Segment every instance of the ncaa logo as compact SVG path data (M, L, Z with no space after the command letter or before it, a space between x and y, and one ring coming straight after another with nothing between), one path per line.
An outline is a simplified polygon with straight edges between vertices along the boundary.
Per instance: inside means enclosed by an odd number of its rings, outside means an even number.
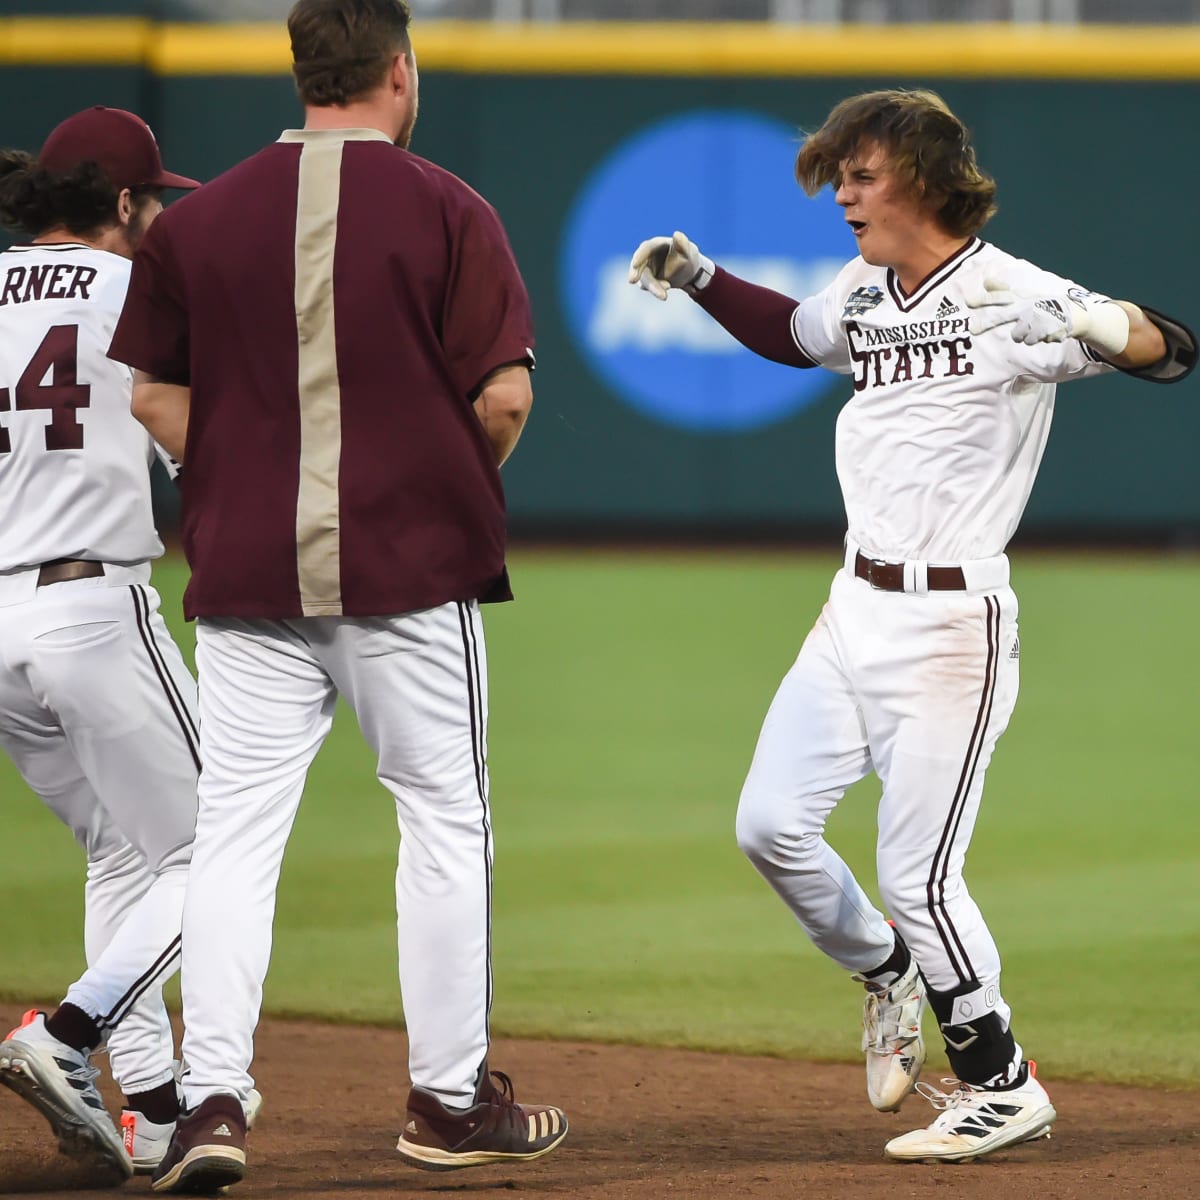
M626 282L631 253L644 238L683 230L715 261L737 275L800 300L823 289L857 249L829 188L811 200L796 185L792 168L800 140L793 127L756 113L703 109L661 121L628 137L591 174L567 218L560 255L560 291L569 330L591 367L623 402L661 423L693 431L746 432L772 425L818 400L831 386L830 376L819 370L799 370L764 360L743 347L685 295L672 295L665 304Z

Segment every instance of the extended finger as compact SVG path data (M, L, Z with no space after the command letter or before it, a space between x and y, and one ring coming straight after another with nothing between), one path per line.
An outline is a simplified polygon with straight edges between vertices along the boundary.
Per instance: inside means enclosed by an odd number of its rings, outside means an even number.
M973 335L978 335L1003 326L1017 322L1022 314L1013 306L996 306L983 311L978 310L969 318L969 332Z
M641 289L650 293L660 300L665 301L667 297L667 288L654 274L650 269L646 268L642 270L636 282Z
M1015 304L1019 298L1013 291L1005 289L987 289L986 284L994 281L986 281L984 290L977 290L965 296L965 302L967 306L973 309L1011 305Z
M662 236L648 239L639 244L631 259L628 280L632 284L637 283L641 272L651 265L654 256L657 251L661 253L661 257L665 260L665 251L671 246L671 239Z
M1019 294L1005 281L993 276L986 276L983 280L981 286L977 286L971 295L967 296L966 302L969 307L976 308L993 305L1014 303Z

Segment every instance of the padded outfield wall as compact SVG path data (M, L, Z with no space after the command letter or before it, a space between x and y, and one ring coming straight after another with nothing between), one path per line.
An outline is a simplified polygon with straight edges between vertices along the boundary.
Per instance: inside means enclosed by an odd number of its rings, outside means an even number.
M423 103L413 148L460 174L496 204L505 221L534 299L539 342L535 413L506 477L515 526L528 530L828 530L842 525L832 452L834 420L848 390L843 379L762 364L724 338L688 303L659 304L623 284L623 266L639 238L682 227L717 259L794 295L818 287L853 249L830 196L809 202L790 179L799 128L812 128L842 95L878 86L933 86L974 129L981 163L999 179L1001 211L986 233L1005 248L1111 294L1144 301L1200 326L1195 274L1200 258L1191 131L1200 125L1200 30L1028 30L989 26L809 30L752 26L569 26L532 28L425 23L414 28ZM0 140L33 149L58 119L93 102L131 107L149 118L174 169L208 179L297 122L285 37L279 26L209 26L151 22L130 2L117 17L90 18L95 2L51 2L31 18L0 7ZM1045 465L1025 518L1025 533L1147 537L1185 543L1200 537L1200 382L1164 389L1118 377L1063 387Z

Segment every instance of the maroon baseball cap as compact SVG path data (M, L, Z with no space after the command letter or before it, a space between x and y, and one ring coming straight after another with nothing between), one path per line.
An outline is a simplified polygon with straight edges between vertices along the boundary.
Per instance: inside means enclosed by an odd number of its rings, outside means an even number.
M160 152L152 131L142 119L131 112L115 108L95 106L67 118L52 131L41 150L38 165L53 172L66 171L86 161L95 161L117 189L147 186L186 189L193 189L201 186L198 181L164 170Z

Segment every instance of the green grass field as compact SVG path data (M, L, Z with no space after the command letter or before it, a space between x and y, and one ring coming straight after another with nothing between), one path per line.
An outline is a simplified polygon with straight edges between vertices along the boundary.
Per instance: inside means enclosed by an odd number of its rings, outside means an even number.
M517 551L511 560L519 602L487 612L492 681L491 764L496 834L495 1032L669 1044L848 1060L857 1057L861 990L813 949L736 849L732 832L737 795L766 705L824 599L836 560L832 555ZM1200 1086L1200 1026L1195 1019L1195 981L1200 975L1200 832L1195 674L1200 658L1200 563L1195 559L1025 556L1018 556L1014 580L1022 601L1022 698L994 762L968 869L969 882L1000 944L1017 1035L1049 1075ZM389 1023L400 1019L395 973L393 886L395 815L352 720L344 711L315 764L283 873L267 1012ZM0 995L11 1000L54 999L79 969L83 857L5 762L0 771L9 853L0 881L0 943L6 947ZM874 781L849 794L830 823L830 838L866 882L873 879ZM185 568L170 560L155 575L168 617L189 653L193 631L176 618Z

